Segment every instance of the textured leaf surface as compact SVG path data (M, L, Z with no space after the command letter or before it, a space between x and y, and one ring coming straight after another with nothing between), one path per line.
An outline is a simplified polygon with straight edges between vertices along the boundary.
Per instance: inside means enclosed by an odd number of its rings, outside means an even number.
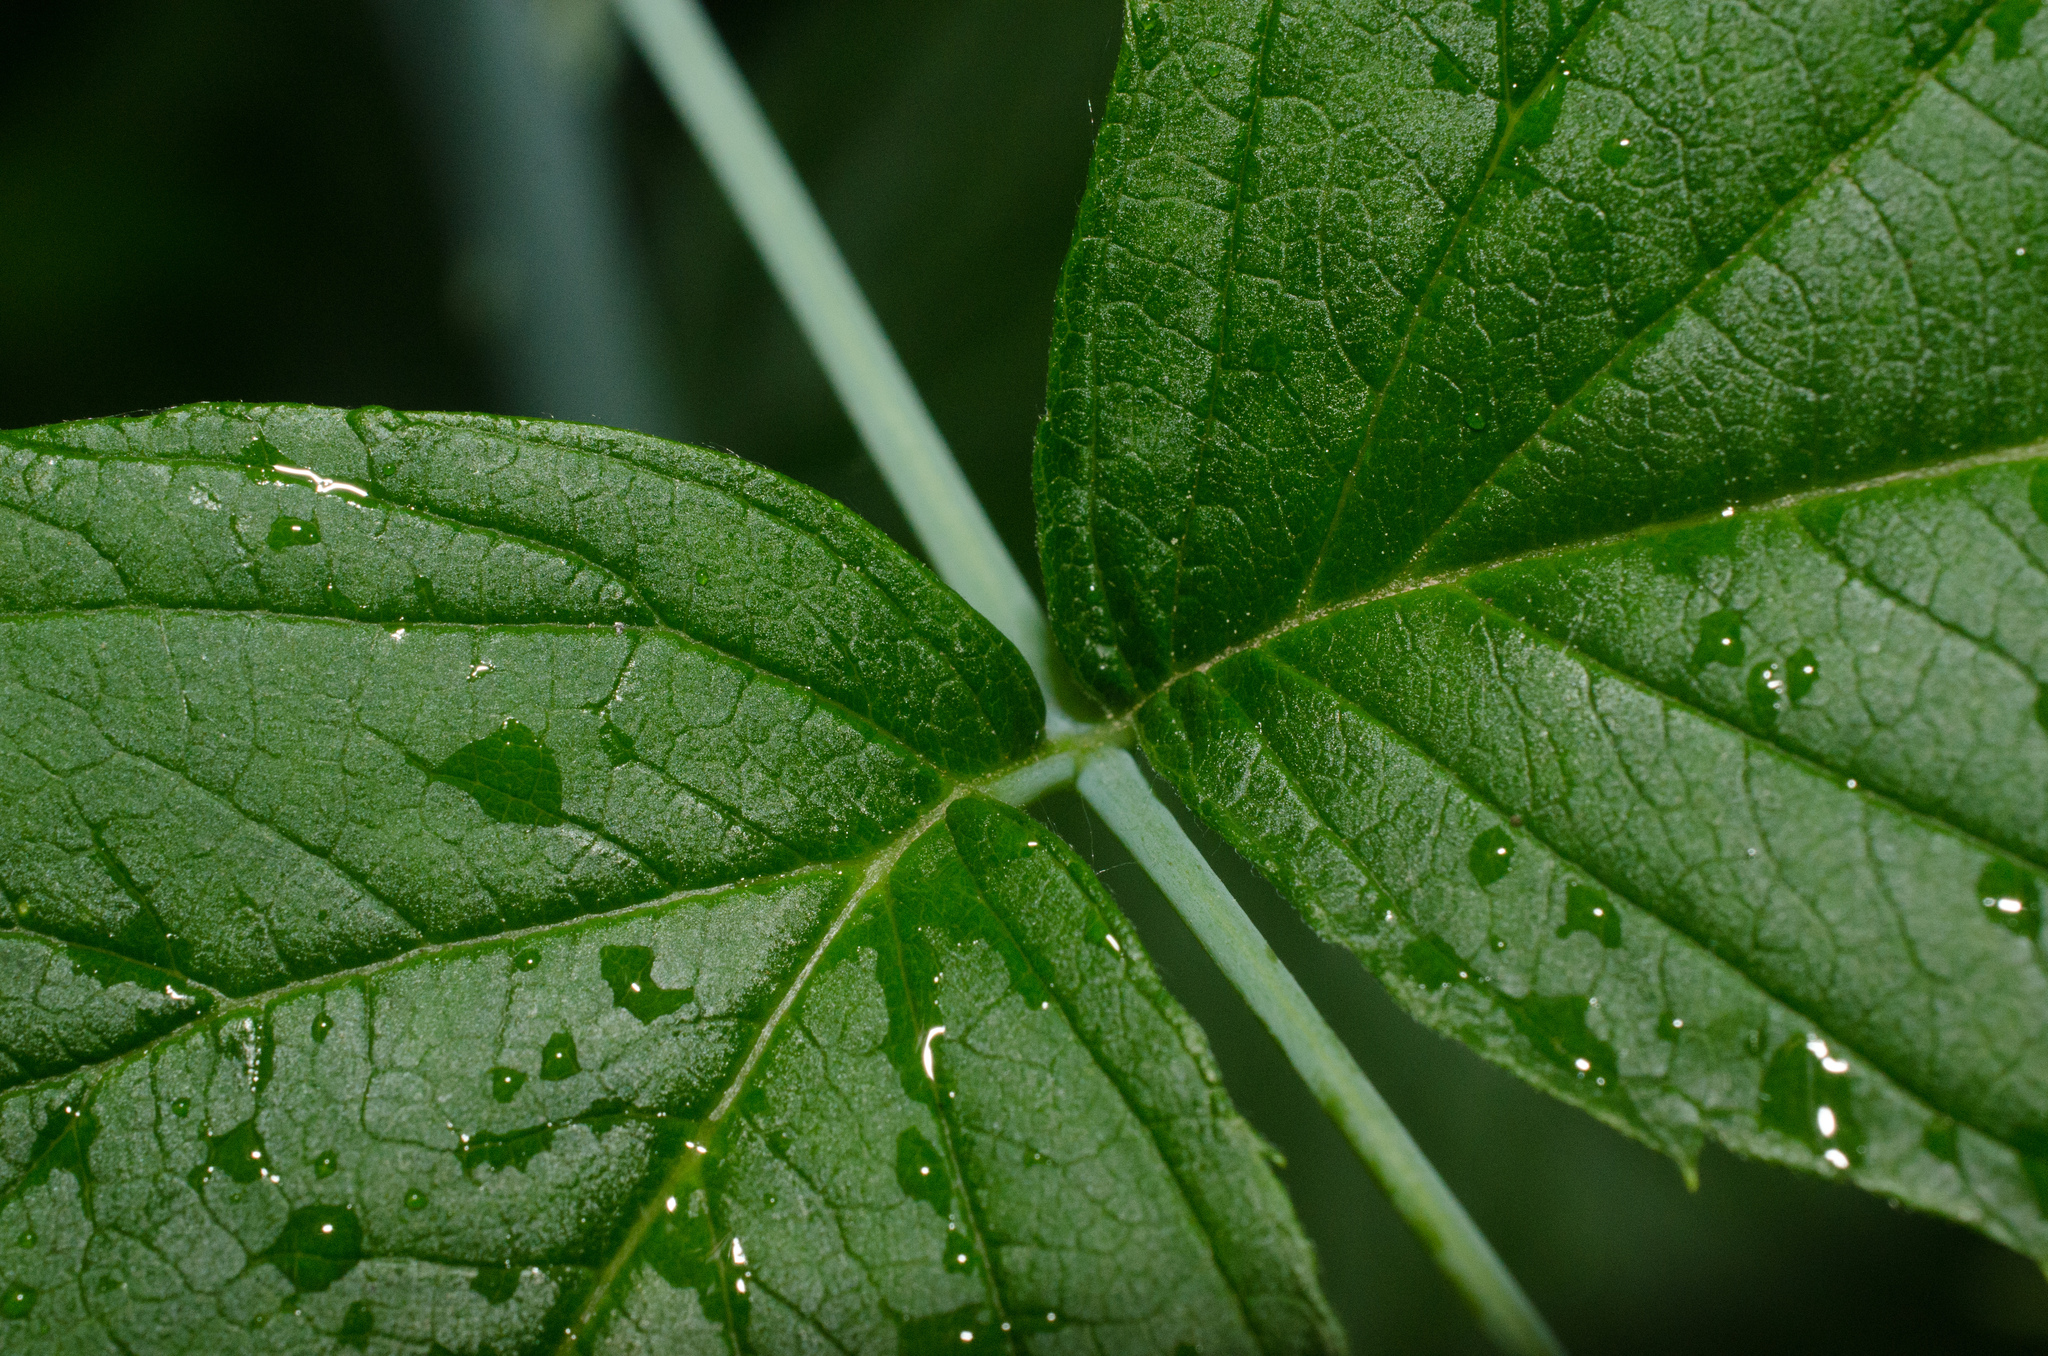
M1318 1350L1336 1342L1291 1210L1188 1025L1087 869L1032 821L971 793L1038 745L1037 687L1008 643L870 528L813 494L723 455L585 427L372 411L195 407L149 418L37 429L0 438L0 865L11 926L0 932L0 1349L28 1351L830 1351L1005 1350Z
M1271 2L1136 4L1061 296L1035 477L1056 632L1068 657L1113 707L1134 707L1148 754L1197 809L1424 1019L1689 1165L1704 1140L1862 1183L2048 1258L2048 995L2039 924L2048 851L2048 701L2048 477L2048 272L2048 22L2034 5L1835 0L1743 7L1674 0L1428 5Z

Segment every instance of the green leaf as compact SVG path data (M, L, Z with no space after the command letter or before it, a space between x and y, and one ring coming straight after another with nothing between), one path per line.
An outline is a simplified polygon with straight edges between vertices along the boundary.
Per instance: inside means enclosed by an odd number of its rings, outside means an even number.
M165 1351L960 1350L964 1337L1014 1350L1033 1332L1119 1351L1318 1350L1340 1345L1293 1214L1253 1135L1228 1105L1202 1042L1087 869L1044 829L975 791L1040 755L1037 686L1008 642L875 532L829 501L723 455L580 426L371 411L214 406L0 435L0 879L9 915L0 955L0 1349Z
M2048 1260L2048 969L2038 927L2048 855L2048 524L2048 275L2033 263L2048 247L2048 20L2030 5L1845 0L1734 12L1696 0L1461 8L1145 0L1135 5L1061 293L1035 478L1055 632L1068 659L1113 709L1133 709L1146 752L1195 808L1425 1021L1690 1166L1706 1140L1882 1191Z

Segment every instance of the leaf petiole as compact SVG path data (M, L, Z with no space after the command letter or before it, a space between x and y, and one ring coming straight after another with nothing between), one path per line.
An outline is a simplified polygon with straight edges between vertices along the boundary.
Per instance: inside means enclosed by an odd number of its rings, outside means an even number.
M1143 777L1127 749L1131 734L1127 719L1094 725L1077 719L1058 700L1047 620L946 445L769 124L697 0L616 0L617 10L709 164L937 573L1019 648L1046 695L1048 740L1036 757L977 788L996 799L1018 806L1072 782L1165 892L1225 974L1240 991L1497 1343L1506 1351L1545 1356L1562 1351L1540 1315L1371 1083Z
M1049 637L1044 614L952 455L765 116L697 0L616 0L616 8L713 172L938 575L1020 649L1047 698L1049 732L1060 734L1076 724L1055 698Z
M1146 870L1272 1035L1386 1192L1391 1202L1471 1307L1483 1328L1505 1352L1552 1356L1563 1351L1540 1314L1414 1140L1166 806L1157 798L1131 754L1113 747L1090 757L1078 774L1077 789Z

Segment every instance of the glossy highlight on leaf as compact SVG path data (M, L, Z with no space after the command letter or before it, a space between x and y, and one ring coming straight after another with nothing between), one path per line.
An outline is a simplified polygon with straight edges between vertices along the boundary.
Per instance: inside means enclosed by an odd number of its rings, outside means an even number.
M490 819L503 823L554 825L562 823L562 775L554 756L524 724L510 719L500 729L458 749L434 769L434 778L468 793Z

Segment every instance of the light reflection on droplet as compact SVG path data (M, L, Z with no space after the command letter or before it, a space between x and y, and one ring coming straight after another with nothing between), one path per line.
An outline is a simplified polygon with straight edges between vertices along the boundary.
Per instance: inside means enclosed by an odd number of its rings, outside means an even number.
M1830 1074L1846 1074L1850 1068L1848 1061L1831 1056L1825 1040L1815 1037L1807 1041L1806 1048L1821 1064L1823 1069Z
M309 469L283 465L273 465L272 470L277 473L307 479L318 494L330 494L338 491L367 498L370 492L357 485L325 477Z
M1846 1170L1850 1165L1850 1161L1846 1154L1839 1148L1831 1148L1826 1150L1823 1156L1827 1162L1837 1169Z
M731 1243L731 1255L732 1263L736 1266L747 1266L748 1260L739 1236L735 1236Z
M935 1068L932 1044L935 1038L944 1034L946 1028L942 1025L931 1027L925 1034L921 1043L921 1063L927 1079L935 1081Z
M1831 1107L1823 1105L1816 1110L1816 1124L1822 1138L1832 1138L1836 1133L1838 1126L1836 1115Z
M1120 953L1122 949L1120 943L1114 935L1106 935L1105 940L1112 949Z

